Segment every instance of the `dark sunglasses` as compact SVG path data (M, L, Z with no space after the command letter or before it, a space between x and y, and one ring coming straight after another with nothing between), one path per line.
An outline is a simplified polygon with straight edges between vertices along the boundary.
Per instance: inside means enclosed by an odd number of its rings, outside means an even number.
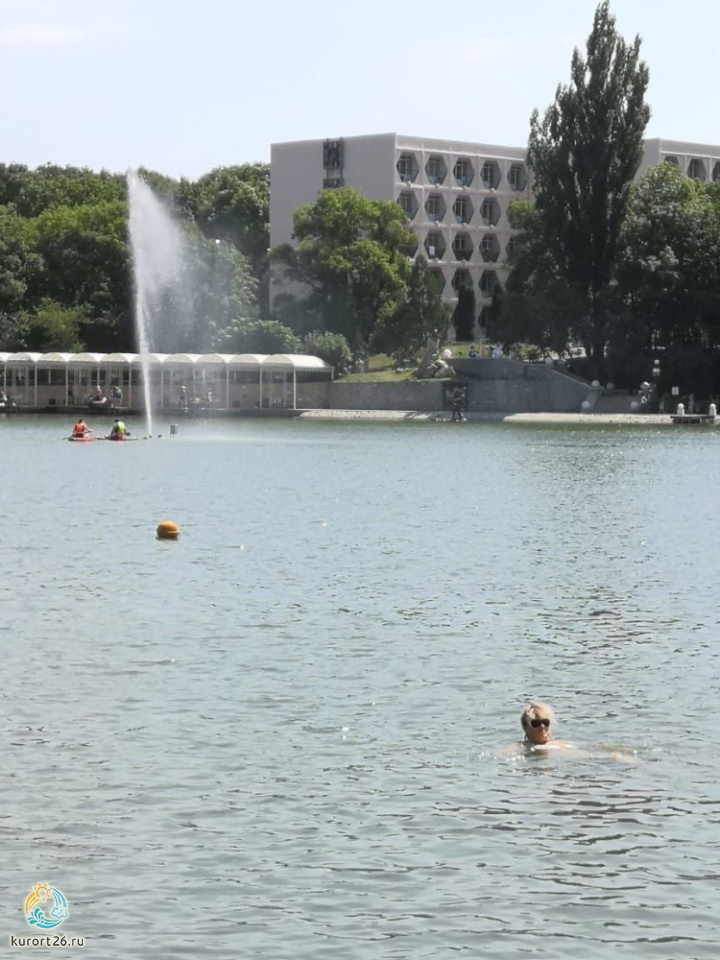
M540 726L544 726L549 729L550 724L550 720L546 718L541 719L532 719L529 724L534 728L539 728Z

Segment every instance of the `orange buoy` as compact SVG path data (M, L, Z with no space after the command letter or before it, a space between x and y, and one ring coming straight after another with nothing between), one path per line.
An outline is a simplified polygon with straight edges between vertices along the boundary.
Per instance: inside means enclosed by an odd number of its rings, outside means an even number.
M180 530L177 524L172 521L163 521L158 525L156 533L158 539L165 539L174 540L178 538Z

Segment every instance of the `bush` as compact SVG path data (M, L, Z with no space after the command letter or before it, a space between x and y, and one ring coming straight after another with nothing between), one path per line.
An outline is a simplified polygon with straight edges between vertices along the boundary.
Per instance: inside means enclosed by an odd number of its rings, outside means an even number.
M287 354L300 353L301 343L291 329L276 321L268 320L247 320L234 322L223 332L218 346L223 352L269 354Z
M340 377L348 373L352 365L352 354L346 338L341 334L312 332L304 337L304 350L306 354L316 356L333 366L335 377Z

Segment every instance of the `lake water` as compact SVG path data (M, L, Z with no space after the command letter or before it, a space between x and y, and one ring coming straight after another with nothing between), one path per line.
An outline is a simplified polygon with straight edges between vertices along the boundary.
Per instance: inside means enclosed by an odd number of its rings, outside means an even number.
M244 421L182 422L176 437L131 444L70 444L61 418L0 419L2 557L1 602L0 938L31 935L22 904L34 885L45 881L65 894L71 917L55 932L85 938L84 955L96 957L438 960L449 957L716 960L720 952L717 910L720 852L718 579L720 432L708 429ZM558 715L558 735L587 751L501 760L496 751L518 739L521 707L532 698L549 701ZM178 542L156 541L155 527L168 518L182 528Z

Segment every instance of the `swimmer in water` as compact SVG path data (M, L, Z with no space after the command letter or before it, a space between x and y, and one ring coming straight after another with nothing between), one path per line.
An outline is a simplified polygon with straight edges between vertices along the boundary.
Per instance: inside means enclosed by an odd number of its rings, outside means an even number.
M533 702L525 707L521 715L521 724L524 734L524 739L520 742L501 751L499 756L504 757L526 751L573 749L573 745L565 742L551 739L550 729L554 719L553 713L550 707L541 702Z
M567 749L573 745L561 741L551 740L550 728L554 719L552 709L542 702L534 702L525 707L521 715L521 723L525 736L520 746L529 749L545 747L549 749Z
M584 757L603 754L608 755L614 760L625 763L638 763L637 757L614 749L598 748L594 750L580 749L573 744L551 738L551 728L554 721L553 711L549 706L541 702L532 702L524 708L521 715L521 724L524 734L524 740L503 750L497 755L502 758L523 753L544 753L553 750L569 750L573 757Z

